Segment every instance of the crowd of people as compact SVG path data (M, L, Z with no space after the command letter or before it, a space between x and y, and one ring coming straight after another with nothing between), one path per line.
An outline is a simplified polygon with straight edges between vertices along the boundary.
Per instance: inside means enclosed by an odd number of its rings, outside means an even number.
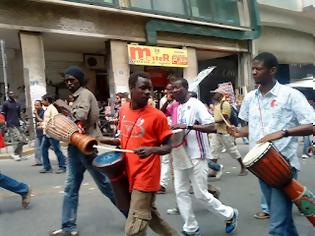
M72 96L68 109L64 113L77 124L81 132L97 138L101 143L118 146L122 149L133 150L124 154L125 174L128 179L131 197L129 211L123 210L117 206L115 193L108 177L93 166L92 162L97 154L86 155L78 148L69 143L67 157L61 151L59 141L50 137L45 130L48 121L61 111L54 104L53 97L46 94L34 104L34 115L36 127L36 150L33 166L44 166L40 173L51 173L52 169L47 152L51 146L57 157L59 167L55 172L60 174L66 172L61 224L61 228L50 232L50 236L63 236L80 235L76 222L80 187L86 170L90 173L99 189L120 211L126 219L125 235L145 236L148 226L159 235L170 236L181 235L178 231L161 218L155 204L156 194L168 191L169 181L173 179L177 206L168 210L168 214L178 214L183 218L182 234L188 236L200 236L201 232L192 207L191 193L203 204L204 208L221 217L224 221L224 231L229 234L236 230L239 216L239 210L219 200L219 192L215 187L208 184L208 177L219 179L223 173L223 165L219 163L223 148L240 165L239 177L249 174L234 140L241 137L251 150L257 143L271 142L286 158L292 167L293 177L297 178L300 167L297 155L298 141L297 136L309 137L313 133L315 117L314 109L310 106L304 96L296 90L278 83L275 78L278 66L277 58L269 53L261 53L253 59L252 74L257 87L242 99L238 99L236 104L231 104L224 90L219 87L211 92L211 105L205 105L198 98L197 94L189 90L188 81L183 78L178 78L167 85L157 108L152 101L152 83L148 74L144 72L133 73L129 79L130 98L127 93L117 93L114 105L103 108L102 113L116 135L112 137L104 137L99 127L99 108L95 97L85 86L84 72L79 67L73 66L66 69L64 80ZM258 180L261 191L261 212L256 213L255 217L261 219L270 218L269 235L279 236L298 235L292 215L292 201L282 191L267 184L262 180ZM25 140L19 128L20 108L14 99L14 94L10 91L9 98L2 109L9 131L15 135L17 146L12 155L13 160L22 160L22 150ZM0 186L8 190L21 195L24 209L31 203L31 186L17 181L0 173ZM184 134L180 144L175 147L172 143L172 134L179 131ZM311 144L306 144L305 152L311 156ZM232 119L240 119L237 124Z

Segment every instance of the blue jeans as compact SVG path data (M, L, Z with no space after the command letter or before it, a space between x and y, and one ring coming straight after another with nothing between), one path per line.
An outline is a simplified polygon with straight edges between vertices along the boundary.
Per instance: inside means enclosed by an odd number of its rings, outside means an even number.
M93 159L96 157L96 153L89 156L84 155L80 150L73 146L69 144L68 151L68 155L67 174L65 182L65 186L63 203L62 216L62 229L66 232L77 231L77 227L76 223L78 203L79 197L79 191L81 184L83 180L85 169L90 173L101 192L115 205L115 200L111 185L108 178L103 174L96 169L92 164Z
M28 193L29 189L27 185L25 183L19 182L18 181L0 173L0 187L4 188L5 189L20 195L23 196L24 196Z
M267 204L269 207L270 214L269 235L276 236L299 236L293 220L292 213L292 204L293 206L292 200L287 197L281 190L271 187L261 180L259 182L262 191L266 200ZM291 169L294 173L294 178L298 177L296 169Z
M41 149L43 164L44 169L49 170L52 168L50 163L49 156L49 147L52 146L55 153L57 157L59 168L66 168L65 163L65 157L61 150L59 141L52 138L48 138L48 137L44 135L43 138L41 145Z
M35 162L39 164L42 164L42 160L41 145L43 139L43 135L39 136L37 136L35 140Z
M262 192L261 194L261 198L260 205L262 212L264 212L270 214L269 208L267 204L266 200Z
M220 164L216 163L209 159L207 160L208 162L208 167L213 170L216 171L220 171L221 167Z

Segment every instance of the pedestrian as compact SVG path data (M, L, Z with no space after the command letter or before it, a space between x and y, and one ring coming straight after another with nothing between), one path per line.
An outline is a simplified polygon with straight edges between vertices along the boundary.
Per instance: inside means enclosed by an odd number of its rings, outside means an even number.
M31 196L32 190L31 186L24 183L18 181L10 177L5 175L0 172L0 187L1 187L7 190L15 193L20 195L21 197L21 204L23 208L27 208L29 205L31 201Z
M213 97L212 97L214 104L214 117L216 124L216 133L212 135L210 142L211 146L212 156L212 161L216 163L220 157L221 152L224 147L227 152L233 159L237 160L240 165L241 169L239 175L242 176L246 175L248 173L242 161L241 155L234 142L234 137L227 133L227 126L226 121L230 126L230 120L232 111L232 107L229 102L225 98L225 91L220 87L213 91ZM212 173L212 177L216 177L216 172Z
M275 77L278 67L278 62L276 57L272 53L264 52L255 57L252 64L252 70L253 78L258 88L250 92L245 96L239 114L239 118L247 122L249 126L241 128L231 127L228 131L235 137L249 136L249 147L253 148L257 142L260 143L271 141L276 148L290 163L294 178L297 178L297 174L300 169L300 164L297 156L298 140L296 136L304 136L312 134L312 124L315 120L314 110L309 104L303 94L297 90L278 83ZM293 220L292 213L292 200L287 197L281 190L271 187L262 180L259 180L260 187L266 200L270 212L269 235L286 236L297 236L298 233Z
M126 153L124 158L126 167L126 172L129 182L129 190L131 193L131 198L129 214L125 226L125 233L129 236L135 236L146 235L148 225L154 232L160 235L167 236L180 236L166 221L161 218L155 206L155 194L160 188L160 170L161 172L160 155L168 154L171 150L170 138L172 133L168 125L166 117L162 112L148 104L148 101L152 92L152 83L149 75L143 72L136 72L129 77L129 86L131 97L131 102L124 104L121 108L118 129L120 132L120 139L112 139L108 138L101 141L108 144L119 145L124 149L129 149L134 150L134 153Z
M166 155L162 155L161 158L161 171L160 186L160 190L156 193L161 194L167 193L166 192L166 190L168 186L170 171L170 165L169 161L170 157L170 153ZM165 108L169 106L175 101L171 93L172 93L172 84L170 83L168 84L167 84L164 90L164 96L160 99L159 103L159 107L162 112L164 113L166 112ZM172 123L171 116L167 116L168 124L171 126Z
M40 149L44 134L43 135L43 130L41 126L41 124L43 121L44 116L44 112L45 112L42 106L41 100L35 100L34 105L34 112L33 112L35 123L35 130L36 134L35 141L35 156L32 166L42 166L42 158L41 149Z
M115 205L115 200L111 185L107 177L96 169L92 164L93 159L96 157L96 152L90 155L86 155L73 145L69 144L68 148L67 169L65 184L62 212L62 216L61 229L50 232L49 236L78 236L79 234L78 228L76 222L79 197L79 190L86 170L89 172L101 192ZM65 76L64 80L68 88L73 95L74 99L70 112L74 121L81 127L81 131L89 135L96 137L101 137L101 132L97 124L99 114L99 110L97 105L97 101L94 95L89 90L84 87L85 81L84 72L78 66L70 66L65 71Z
M8 100L5 101L2 107L2 111L0 111L4 114L7 128L10 135L12 139L14 147L14 153L10 155L14 160L19 161L22 159L23 147L23 145L27 144L28 140L23 131L20 125L20 120L22 120L21 115L21 105L16 101L14 92L9 90L8 95Z
M65 161L66 158L62 152L61 149L59 140L57 140L51 137L47 134L45 130L48 122L52 118L59 113L57 109L53 104L54 100L54 98L50 95L46 94L42 96L41 104L42 103L46 108L46 112L45 110L44 115L41 127L43 128L43 136L44 134L41 144L41 151L43 163L43 169L38 172L43 173L52 173L52 169L51 164L49 158L49 149L52 145L53 150L56 155L58 162L58 164L59 168L54 172L57 174L65 173L66 172L66 168Z
M192 185L195 197L202 202L207 210L212 211L226 219L225 232L228 233L232 233L237 228L238 214L238 210L228 206L224 205L210 193L208 191L207 181L208 173L208 164L207 159L211 159L211 155L207 133L212 133L216 131L213 118L208 111L206 106L202 102L195 98L189 96L188 91L188 83L186 79L179 79L173 83L173 94L175 98L179 103L177 120L177 124L172 126L175 129L186 129L186 151L191 163L189 167L184 169L177 169L174 164L174 185L178 207L181 215L184 220L183 233L184 235L195 236L201 235L198 223L193 212L191 198L189 192L190 186Z

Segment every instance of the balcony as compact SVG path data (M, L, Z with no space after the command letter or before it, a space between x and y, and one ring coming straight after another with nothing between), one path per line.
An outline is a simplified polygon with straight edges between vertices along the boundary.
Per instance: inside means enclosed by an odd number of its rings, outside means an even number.
M250 27L249 16L250 15L247 1L253 1L251 0L175 0L167 1L163 0L63 0L72 2L83 3L93 5L110 7L127 10L138 12L147 13L155 15L161 15L197 21L207 22L233 26Z

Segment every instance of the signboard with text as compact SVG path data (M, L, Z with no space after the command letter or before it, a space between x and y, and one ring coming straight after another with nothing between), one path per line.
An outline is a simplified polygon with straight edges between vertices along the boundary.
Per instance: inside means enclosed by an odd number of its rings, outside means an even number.
M138 45L132 44L128 44L128 54L129 64L134 65L146 65L151 66L174 67L188 67L188 62L187 49L177 49L173 48L155 47Z

